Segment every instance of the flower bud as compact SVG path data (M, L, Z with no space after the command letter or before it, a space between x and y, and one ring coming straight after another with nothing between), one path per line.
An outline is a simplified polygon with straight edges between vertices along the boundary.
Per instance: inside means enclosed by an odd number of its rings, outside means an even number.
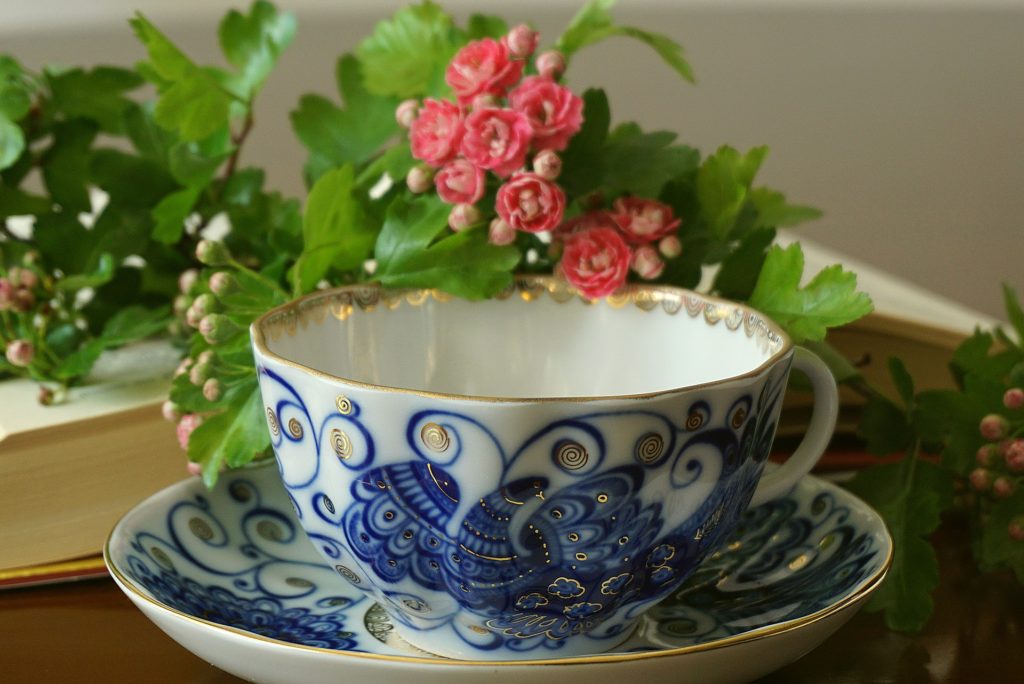
M21 313L25 313L32 310L36 302L35 296L31 290L24 288L19 288L14 291L13 295L11 308L16 311Z
M237 327L223 314L215 313L211 313L202 318L198 327L200 333L209 344L217 344L228 339L237 332Z
M26 288L30 290L38 286L39 282L37 274L33 271L27 268L23 268L15 266L8 271L8 278L12 286L16 287Z
M193 431L201 425L203 421L202 416L192 413L183 415L178 423L176 432L179 444L183 450L187 450L190 437Z
M176 422L181 418L181 413L177 405L168 399L161 404L161 413L164 419L169 422Z
M204 293L195 298L190 308L194 309L200 318L210 313L214 313L220 309L219 303L214 295L208 293Z
M490 222L488 233L488 238L490 243L495 245L502 246L509 245L515 242L516 236L516 229L500 218L496 218Z
M670 259L675 258L681 255L683 250L682 243L678 237L674 235L670 235L661 239L658 245L659 252L666 258Z
M210 402L216 402L222 396L222 384L217 378L209 378L204 382L202 389L203 396Z
M5 359L12 365L18 367L26 367L31 364L34 357L35 351L33 344L26 340L18 339L10 342L7 346L5 352Z
M990 441L995 441L1003 438L1007 432L1008 424L1005 418L998 414L988 414L980 420L979 429L981 436Z
M202 475L202 465L191 461L188 461L186 467L187 471L190 475L197 476L197 477Z
M233 292L237 289L238 285L237 279L230 273L224 271L220 271L213 274L209 280L209 286L212 292L218 297L222 297Z
M198 269L191 268L184 271L179 275L178 282L180 292L185 295L189 294L192 288L198 280L199 274Z
M453 231L458 232L464 231L480 221L482 217L481 211L475 206L471 204L461 203L455 205L450 212L448 221L449 225Z
M562 162L559 156L553 150L544 150L537 154L533 160L533 169L535 173L546 180L553 181L560 175L562 168Z
M407 186L411 192L418 194L425 192L433 186L433 171L428 167L420 165L412 168L408 173L406 179Z
M192 304L192 298L183 294L181 294L176 296L173 302L173 311L176 316L180 316L184 315Z
M208 349L201 352L196 358L196 363L208 364L212 362L214 354L212 350Z
M0 311L4 311L9 310L12 306L15 288L7 278L0 278Z
M40 385L37 397L37 400L40 405L46 406L50 406L54 404L56 399L55 392L51 389L45 386Z
M230 254L226 247L222 242L204 239L197 244L196 251L196 257L199 262L205 265L214 267L226 265L230 262L231 258Z
M978 492L986 491L992 487L992 474L990 470L983 468L975 468L969 475L969 479L973 488Z
M207 363L196 363L189 371L189 379L191 383L196 386L200 386L209 378L212 371L211 365Z
M1016 473L1024 472L1024 438L1020 438L1012 440L1008 443L1003 453L1006 464L1010 471Z
M537 47L539 37L537 32L533 30L526 24L520 24L511 29L507 35L505 41L510 53L513 58L520 59L524 59L533 54Z
M565 69L565 59L561 52L554 50L550 50L542 53L535 59L535 66L538 72L542 77L556 79L562 74Z
M998 448L992 444L986 444L979 448L976 454L976 461L979 466L986 467L992 466L999 453Z
M185 313L185 320L188 326L192 328L198 328L200 322L203 316L194 306L189 306Z
M631 268L640 275L640 277L647 280L651 280L660 276L664 269L665 264L658 254L656 250L648 245L644 245L637 248L633 256L631 263Z
M1016 486L1014 482L1010 478L1002 476L995 479L992 486L993 495L997 498L1004 499L1009 497L1014 493Z
M1024 407L1024 389L1017 387L1007 389L1003 397L1003 403L1005 407L1011 410L1016 410Z
M403 128L409 128L418 116L419 106L419 101L412 99L407 99L400 103L396 109L395 118L398 124Z
M1014 541L1024 541L1024 515L1018 515L1009 522L1008 527L1008 534Z
M182 375L189 371L194 362L190 357L185 357L179 364L174 372L174 378Z

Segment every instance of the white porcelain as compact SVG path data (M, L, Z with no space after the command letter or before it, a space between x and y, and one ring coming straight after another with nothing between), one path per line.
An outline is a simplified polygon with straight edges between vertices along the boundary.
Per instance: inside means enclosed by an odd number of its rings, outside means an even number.
M423 684L478 683L502 684L586 682L620 684L626 680L717 683L750 681L794 660L819 644L852 616L883 579L892 555L892 541L878 515L845 490L808 476L789 495L749 511L725 546L706 560L678 591L642 618L638 631L616 653L554 660L557 650L543 652L544 660L495 662L442 660L421 652L398 639L381 608L324 564L304 536L273 468L228 472L212 492L192 478L154 495L125 516L112 533L104 553L111 574L130 599L166 633L198 656L220 668L253 682L277 682L386 684L406 680Z
M578 656L613 648L630 635L643 612L671 593L732 530L746 507L785 493L817 460L831 435L838 403L834 381L824 364L807 351L793 348L781 328L749 308L670 287L634 286L607 300L589 303L557 279L523 278L504 297L475 303L428 291L384 291L374 286L353 286L311 295L266 314L252 326L253 343L265 411L281 474L307 534L336 571L384 606L404 640L446 657L501 660L537 658L539 651ZM815 412L807 438L783 468L762 480L791 364L809 376L815 389Z

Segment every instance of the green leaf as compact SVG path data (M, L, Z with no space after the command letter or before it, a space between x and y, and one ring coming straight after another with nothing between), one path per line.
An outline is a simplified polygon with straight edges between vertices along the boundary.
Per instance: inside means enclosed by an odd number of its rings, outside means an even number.
M338 62L336 70L337 83L345 105L343 110L320 95L305 95L300 99L299 108L291 113L291 121L297 136L311 152L326 158L335 166L351 163L358 165L369 159L400 130L393 114L399 102L396 98L373 95L363 86L358 60L351 55L343 55Z
M13 165L20 156L25 147L25 141L23 133L19 125L15 123L3 116L0 116L0 170L7 168Z
M844 325L869 313L873 307L869 296L856 290L856 275L843 269L839 264L824 268L804 288L799 287L804 267L804 255L798 242L784 249L775 245L769 251L754 290L749 300L750 305L768 316L784 327L796 343L806 340L823 340L828 328Z
M93 288L98 287L110 281L113 277L116 265L114 258L108 253L101 253L96 268L91 272L71 275L56 282L56 289L67 292L73 292L88 287Z
M473 229L438 239L446 230L450 207L434 196L423 196L412 200L401 194L390 205L376 245L377 268L375 275L385 286L437 288L468 299L479 299L492 296L511 283L511 272L519 260L519 251L513 246L499 247L489 243L485 230Z
M970 374L978 375L997 382L1002 382L1011 369L1018 361L1018 355L1013 349L1006 349L992 354L994 340L991 333L976 330L974 334L965 340L954 350L951 367L957 380L962 383L965 375Z
M251 99L262 85L274 67L283 50L292 42L296 29L296 18L290 13L279 13L272 3L258 0L252 4L248 16L234 9L227 13L220 24L218 34L220 45L229 62L241 71L239 89L245 98Z
M908 410L913 410L914 402L915 391L913 379L902 360L896 357L889 357L888 362L889 370L895 387Z
M206 70L201 68L185 55L161 32L139 12L130 22L138 38L148 50L150 67L161 80L160 97L155 113L155 121L166 128L177 131L184 141L198 141L227 126L229 122L230 106L234 97Z
M702 216L711 227L714 234L720 238L726 238L731 234L742 209L747 202L752 182L768 151L767 147L754 147L744 155L729 146L722 146L712 155L705 159L699 170L697 178L697 195Z
M184 188L165 196L153 209L151 214L155 223L152 235L152 239L165 244L172 244L177 242L183 233L185 220L191 212L201 192L201 188L197 186Z
M404 98L444 94L444 72L448 63L458 48L457 34L451 18L437 4L427 1L421 4L405 7L397 11L390 20L379 22L372 33L358 46L357 53L362 66L363 80L368 90L374 94Z
M46 198L30 194L20 189L0 183L0 221L10 216L37 215L48 211L53 204Z
M323 175L310 192L306 203L303 221L304 250L293 268L291 277L296 293L310 292L332 267L342 270L352 269L359 266L369 257L374 244L375 232L364 219L362 210L353 193L355 185L354 171L350 164Z
M931 442L944 441L942 464L948 470L965 476L976 466L975 453L984 441L978 431L978 425L983 415L1003 411L1002 398L1005 387L1003 383L980 375L968 374L964 380L963 391L933 390L919 393L916 398L913 419L915 428L922 439Z
M101 149L93 152L90 163L89 174L92 181L110 195L112 204L120 206L149 210L165 196L176 189L177 185L164 169L151 160L111 149Z
M1013 570L1018 582L1024 583L1024 543L1009 537L1008 526L1012 520L1024 513L1024 489L1019 486L1010 497L998 501L989 509L987 521L981 525L980 542L976 548L977 555L982 571L990 571L1003 568Z
M744 301L749 298L754 289L766 257L766 251L775 239L776 231L772 228L759 228L748 233L736 248L723 260L714 280L713 290L724 297Z
M230 156L234 148L227 129L221 129L202 142L181 142L169 148L168 167L175 180L184 185L193 186L204 186L210 183L220 167Z
M54 141L42 158L42 173L45 184L55 202L61 206L64 211L75 212L89 211L91 204L87 185L89 178L88 173L91 155L91 146L97 135L97 127L94 123L81 119L56 123L53 129Z
M1024 346L1024 311L1014 289L1004 282L1003 287L1004 301L1008 319L1016 333L1017 343Z
M788 204L783 193L764 187L750 189L749 198L756 209L758 215L757 220L759 226L766 227L785 227L797 225L804 222L818 219L822 216L822 212L816 208L800 205L792 205Z
M237 390L227 403L225 410L207 419L191 433L188 445L188 459L202 465L204 483L211 488L216 481L220 470L224 465L236 467L252 461L271 446L259 388L254 378L251 382Z
M914 436L906 412L890 400L880 395L874 395L864 406L858 434L866 443L866 448L869 453L881 456L886 456L907 449L912 442Z
M893 537L894 547L893 563L886 579L869 604L869 610L884 610L886 622L890 629L909 632L919 631L927 622L933 610L932 592L939 582L938 563L934 551L926 538L939 525L941 512L952 503L952 478L938 466L910 455L899 463L874 466L860 472L848 487L878 511L885 521Z
M125 124L126 132L141 157L160 165L164 170L169 170L170 166L169 162L171 149L179 142L174 133L158 125L154 119L152 103L130 107L125 114Z
M616 25L609 11L616 0L591 0L578 12L557 42L557 47L569 59L574 53L587 46L594 44L612 36L625 36L639 40L650 47L672 68L687 81L694 82L694 77L692 69L683 56L683 50L681 46L665 35L654 33L633 27Z
M470 40L477 40L488 37L498 39L507 34L509 30L507 24L504 19L500 17L478 14L472 14L469 19L467 27L467 38Z
M699 154L695 149L685 146L671 144L677 137L675 133L664 131L645 133L634 122L618 126L608 137L604 151L604 186L613 191L621 191L644 197L657 197L666 183L684 173L696 169L699 163Z
M47 71L46 75L53 95L54 105L68 118L82 117L96 122L104 132L116 134L124 133L125 128L124 118L128 109L136 105L123 94L141 86L145 82L136 72L115 67L99 66L87 72L79 67L58 72Z
M563 169L559 181L571 196L581 197L587 193L598 188L603 181L605 167L603 149L608 136L610 123L610 110L607 96L602 89L587 89L583 95L583 123L579 132L571 138L568 146L562 155Z

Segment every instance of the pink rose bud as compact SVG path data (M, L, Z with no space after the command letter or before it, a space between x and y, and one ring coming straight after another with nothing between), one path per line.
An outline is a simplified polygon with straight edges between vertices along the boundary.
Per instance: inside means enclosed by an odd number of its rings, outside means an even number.
M475 205L462 203L454 206L450 212L448 222L451 229L456 232L460 232L469 228L480 221L483 217L480 211Z
M522 75L524 64L521 60L512 60L508 45L503 41L498 41L491 38L485 38L468 44L458 51L447 68L445 78L447 83L457 95L458 100L462 105L471 102L478 94L487 93L500 97L504 96L507 90L519 81Z
M212 313L205 316L200 322L198 328L200 333L209 344L217 344L226 340L232 336L238 330L224 314Z
M519 173L499 188L496 198L496 210L500 218L518 230L535 233L553 230L561 223L564 213L566 202L565 194L559 186L546 180L533 173Z
M597 227L569 235L566 239L562 259L559 264L563 277L586 297L596 299L612 293L625 283L628 273L631 255L629 248L619 232L613 228Z
M178 280L179 289L182 294L189 294L192 288L198 280L199 274L197 269L187 269L180 274Z
M654 200L632 197L620 197L614 202L612 214L615 221L625 234L628 240L634 244L642 244L659 240L664 237L674 234L682 221L676 218L670 206Z
M1007 434L1008 424L1006 420L1003 416L996 414L987 414L981 421L979 425L979 429L981 436L990 441L995 441L1003 438Z
M5 351L5 359L12 365L18 367L26 367L30 365L34 357L35 351L33 344L26 340L19 339L9 342Z
M980 467L989 467L993 464L994 460L998 454L998 449L993 445L990 444L981 446L976 453L976 461Z
M400 103L396 109L395 118L398 124L403 128L409 128L418 116L419 108L419 101L412 99L407 99Z
M1024 515L1018 516L1012 519L1008 525L1008 533L1011 538L1016 541L1024 541Z
M232 258L226 247L222 242L204 239L197 244L196 251L196 257L199 262L205 265L214 267L228 264Z
M552 150L543 150L534 157L532 166L535 173L542 178L549 181L554 181L560 175L562 168L562 162L560 157Z
M1006 390L1003 399L1003 403L1005 407L1012 410L1016 410L1024 407L1024 389L1016 387Z
M170 422L175 422L179 420L181 416L181 413L177 405L168 399L161 404L161 413L164 419Z
M565 59L561 52L553 50L549 50L538 55L535 61L535 66L540 76L550 79L556 79L565 71Z
M190 475L197 476L202 476L202 468L201 464L189 461L186 467L187 471Z
M434 184L440 198L444 201L451 204L475 204L482 196L485 189L485 176L484 171L463 158L458 158L446 164L438 171L434 178Z
M415 166L407 173L406 182L407 186L412 193L419 194L425 192L431 188L433 177L433 173L428 167L422 166Z
M637 248L634 254L631 265L632 269L639 274L641 278L648 280L652 280L660 276L664 269L665 264L658 254L656 250L648 245L644 245Z
M451 160L457 155L464 132L463 112L458 106L448 101L427 98L419 114L410 126L410 139L412 156L436 168Z
M196 386L201 386L209 378L212 371L211 365L207 363L197 363L189 369L189 379L191 383Z
M524 114L508 109L484 108L475 110L465 119L465 131L460 148L462 155L477 167L493 171L499 178L506 178L515 171L523 167L533 132L529 121Z
M200 415L192 413L183 415L179 421L177 427L177 436L180 447L184 450L188 449L189 440L192 432L202 424L203 419Z
M221 382L215 378L208 378L202 386L202 394L207 401L214 402L218 401L221 397L223 388Z
M516 229L500 218L494 218L490 224L488 234L489 243L499 246L504 246L512 244L515 242L517 232Z
M569 89L541 76L529 76L509 94L509 107L526 115L533 132L533 145L535 149L563 150L568 144L570 138L580 130L582 123L583 100Z
M681 255L683 250L682 243L678 237L674 235L670 235L660 239L658 246L659 252L666 258L670 259L675 258Z
M973 488L977 491L981 492L986 491L992 486L992 473L988 469L982 468L975 468L969 475L969 479Z
M539 37L538 33L525 24L520 24L510 30L505 39L507 45L510 53L513 58L524 59L533 54L537 47Z
M993 495L997 498L1004 499L1010 497L1014 492L1016 487L1014 482L1005 476L1002 476L995 479L992 486Z
M1010 442L1006 447L1003 453L1006 464L1010 471L1016 473L1024 472L1024 439L1019 438Z
M235 291L238 284L236 278L230 273L224 271L220 271L213 274L209 280L209 286L212 292L218 297L222 297Z

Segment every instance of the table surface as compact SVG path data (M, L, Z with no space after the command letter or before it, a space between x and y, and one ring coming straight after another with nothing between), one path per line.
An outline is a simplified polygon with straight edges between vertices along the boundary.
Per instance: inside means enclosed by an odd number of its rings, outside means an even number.
M923 682L979 682L987 684L1024 681L1024 588L1005 575L977 576L966 543L967 529L958 524L946 524L936 535L943 580L935 594L936 613L924 632L913 637L887 631L879 614L860 613L821 646L798 661L760 680L760 684ZM241 681L201 661L172 640L145 618L108 578L54 586L0 591L0 680L13 683L46 681L61 682L123 681L220 683Z

